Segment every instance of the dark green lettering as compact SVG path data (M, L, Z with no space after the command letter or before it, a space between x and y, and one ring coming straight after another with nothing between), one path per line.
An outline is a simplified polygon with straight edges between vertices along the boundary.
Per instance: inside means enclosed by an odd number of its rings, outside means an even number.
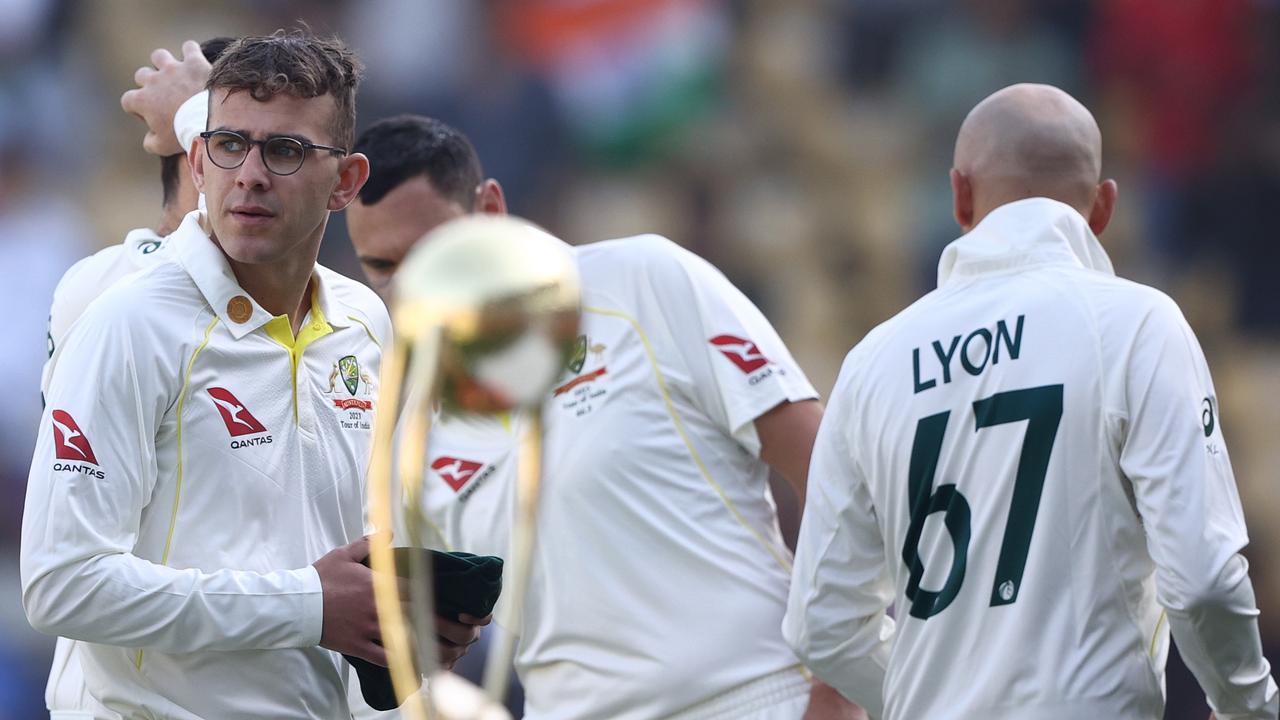
M951 382L951 375L949 365L952 358L961 340L961 335L956 335L953 339L951 343L950 349L944 352L941 345L938 341L934 341L932 345L942 366L943 372L943 384Z
M1019 315L1016 320L1014 335L1010 338L1008 328L1003 320L998 321L995 346L993 350L992 365L999 362L999 346L1002 339L1009 352L1010 359L1015 360L1019 358L1024 318L1024 315Z
M921 375L920 370L920 351L918 347L913 350L914 393L918 393L936 386L936 379L931 379L923 384L920 379Z
M984 370L992 350L991 333L984 328L980 328L969 335L966 339L960 353L960 360L963 367L970 375L977 376ZM982 356L981 364L976 366L971 363L968 356L968 350L971 340L977 337L982 337L985 342L985 346Z

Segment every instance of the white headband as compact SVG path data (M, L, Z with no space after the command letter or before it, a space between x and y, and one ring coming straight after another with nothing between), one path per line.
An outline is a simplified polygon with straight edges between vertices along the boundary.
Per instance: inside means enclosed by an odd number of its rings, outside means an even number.
M208 100L209 96L208 91L204 90L197 93L184 102L176 112L173 121L174 131L180 145L188 153L196 138L207 126ZM198 198L198 210L202 212L206 210L204 193L199 193Z
M189 151L196 137L207 128L208 96L208 90L193 95L180 106L173 119L174 132L184 152Z

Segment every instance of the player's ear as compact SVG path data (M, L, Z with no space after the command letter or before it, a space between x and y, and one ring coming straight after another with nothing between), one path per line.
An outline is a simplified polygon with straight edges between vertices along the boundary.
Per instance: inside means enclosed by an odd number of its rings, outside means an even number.
M338 211L345 208L356 199L360 190L368 179L370 171L369 159L363 153L353 153L342 158L340 162L338 181L331 194L327 208L332 211Z
M974 226L974 209L972 185L970 179L956 168L951 168L950 173L950 178L953 197L953 211L955 220L966 234Z
M507 209L503 191L499 183L495 179L487 178L476 189L476 199L475 206L476 212L499 215L507 215Z
M198 192L203 194L204 190L204 160L206 156L204 148L206 141L203 137L196 137L188 150L186 159L188 163L192 179Z
M1118 186L1115 180L1107 179L1098 185L1088 219L1089 226L1095 235L1101 235L1111 220L1118 195Z

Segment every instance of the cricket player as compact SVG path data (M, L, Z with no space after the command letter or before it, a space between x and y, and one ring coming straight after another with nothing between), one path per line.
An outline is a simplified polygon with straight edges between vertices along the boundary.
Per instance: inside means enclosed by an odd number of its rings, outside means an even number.
M108 247L76 263L63 276L55 289L49 315L48 337L50 358L43 369L41 391L46 396L53 367L54 350L61 346L68 330L94 299L126 276L170 258L166 249L167 237L197 205L197 192L186 163L186 153L178 138L185 137L189 145L205 126L205 112L199 112L198 121L189 113L181 119L182 125L164 124L167 131L161 138L151 131L143 145L161 156L162 217L155 228L143 227L129 231L122 243ZM57 641L44 699L52 720L89 720L93 719L92 702L85 688L76 641L60 637ZM139 79L144 81L153 73L181 74L187 80L170 80L165 84L185 88L178 91L185 96L198 91L208 106L202 90L210 66L233 40L219 37L198 44L191 40L183 46L183 60L179 61L166 50L157 50L152 56L153 67L139 69ZM123 103L127 111L137 94L137 90L127 93Z
M1117 278L1097 237L1110 220L1118 192L1114 180L1100 181L1101 135L1092 115L1068 94L1047 85L1017 85L998 91L974 107L959 131L951 175L955 217L965 234L943 250L937 289L873 331L850 352L843 366L815 446L784 632L811 670L876 716L892 720L971 718L1002 720L1150 719L1164 717L1164 671L1170 632L1220 720L1276 719L1280 700L1260 645L1255 598L1241 550L1248 541L1208 368L1195 336L1173 301L1155 289ZM897 627L884 610L895 604Z
M104 292L75 323L54 356L46 408L29 478L21 556L24 607L35 628L80 641L76 649L83 666L87 717L232 718L346 718L345 667L336 650L383 663L365 554L362 501L375 389L372 377L391 329L384 305L364 286L314 264L329 213L350 203L368 175L367 159L350 151L359 63L339 41L280 31L271 37L243 39L229 47L209 77L209 126L187 155L195 185L207 197L208 211L189 213L167 242L171 258Z
M208 49L210 41L200 45L188 40L183 46L181 61L162 48L152 52L151 65L140 68L135 76L140 87L124 92L121 103L125 110L136 116L149 127L142 146L146 151L165 153L169 147L190 146L207 125L208 92L202 89L208 81L211 59L199 53L200 48ZM54 720L86 718L86 693L77 658L63 653L75 643L60 639L49 690L58 700L50 700ZM457 620L435 617L440 667L453 668L480 638L481 629L492 619L464 616ZM74 266L67 276L75 273L80 285L89 285L72 298L85 297L86 302L126 276L128 266L109 248ZM348 697L353 716L362 719L399 717L394 711L382 713L369 708L362 695L357 674L350 673ZM193 186L191 193L175 193L176 200L166 203L166 218L185 203L184 213L196 208L196 193ZM55 312L69 324L85 309L82 304L59 308L60 297L55 294ZM184 156L181 178L190 184ZM329 374L331 383L336 384L336 369ZM169 259L167 252L156 256L159 260ZM168 238L159 238L161 250ZM171 179L167 172L163 176L166 183ZM377 368L371 368L370 373L376 377ZM46 369L46 376L52 367L50 362Z
M545 405L544 488L532 585L517 623L520 636L516 667L526 692L525 718L568 720L857 718L862 714L827 686L813 685L780 634L791 557L781 538L766 480L771 465L803 493L809 453L821 410L814 391L765 317L712 266L663 237L649 235L597 243L574 249L583 280L583 326L575 357ZM404 116L378 122L362 134L355 147L370 157L372 176L346 214L353 244L371 283L382 291L414 241L443 221L472 212L506 212L499 183L484 177L473 147L459 132L427 117ZM520 419L445 418L433 429L425 503L444 547L506 555Z

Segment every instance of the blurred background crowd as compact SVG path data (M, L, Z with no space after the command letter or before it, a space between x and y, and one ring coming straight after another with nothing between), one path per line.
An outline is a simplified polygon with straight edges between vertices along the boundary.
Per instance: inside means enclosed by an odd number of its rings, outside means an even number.
M1280 479L1280 297L1275 278L1280 260L1280 1L1264 0L209 0L0 0L0 306L7 314L0 333L0 636L0 720L39 718L52 641L30 630L21 611L17 553L24 488L40 410L39 369L46 356L45 321L53 285L74 261L159 218L159 161L141 151L142 124L121 111L117 100L152 49L220 35L260 34L304 20L316 32L341 34L364 58L368 75L359 98L360 126L399 112L429 113L468 133L492 176L504 183L511 208L576 244L642 232L663 233L714 262L765 310L821 392L829 391L844 354L864 333L933 287L938 253L958 232L950 216L948 172L955 133L966 112L986 94L1016 81L1048 82L1070 91L1094 111L1104 129L1104 174L1120 181L1119 212L1103 238L1120 274L1165 289L1180 303L1208 354L1251 534L1250 558L1269 658L1280 658ZM1170 663L1168 719L1203 719L1208 713L1194 681L1176 660ZM321 262L359 278L339 215L331 221Z

